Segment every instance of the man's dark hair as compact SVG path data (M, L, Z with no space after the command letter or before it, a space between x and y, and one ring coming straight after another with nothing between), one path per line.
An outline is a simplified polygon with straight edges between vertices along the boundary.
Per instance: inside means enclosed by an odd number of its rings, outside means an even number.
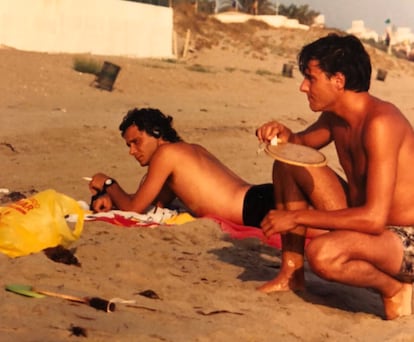
M129 111L128 112L123 119L119 127L122 135L124 135L126 130L132 125L135 125L140 131L144 131L149 135L156 138L161 138L166 141L173 142L178 142L183 140L172 126L173 117L166 115L164 115L159 109L147 108L140 109L136 108Z
M353 35L340 36L336 34L330 34L303 47L298 56L299 68L302 74L306 76L306 71L311 60L317 60L321 69L328 77L332 77L335 73L339 72L344 75L346 80L345 89L360 92L368 91L370 87L371 75L372 68L370 58L363 45L359 39Z

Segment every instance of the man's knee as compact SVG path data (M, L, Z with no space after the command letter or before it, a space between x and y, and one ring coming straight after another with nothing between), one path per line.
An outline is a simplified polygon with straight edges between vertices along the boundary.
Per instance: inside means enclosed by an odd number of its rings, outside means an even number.
M306 248L306 257L311 268L317 275L325 279L329 279L334 278L335 272L341 272L342 266L344 259L342 254L332 241L330 241L322 236L322 237L313 239Z

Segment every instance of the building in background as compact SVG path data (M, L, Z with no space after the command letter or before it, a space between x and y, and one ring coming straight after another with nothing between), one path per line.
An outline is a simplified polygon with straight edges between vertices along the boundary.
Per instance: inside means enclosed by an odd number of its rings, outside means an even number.
M351 28L346 31L347 33L352 34L356 36L361 39L365 39L367 40L372 39L377 42L378 40L379 42L379 37L378 33L373 30L366 28L363 20L354 20L353 22L352 20Z

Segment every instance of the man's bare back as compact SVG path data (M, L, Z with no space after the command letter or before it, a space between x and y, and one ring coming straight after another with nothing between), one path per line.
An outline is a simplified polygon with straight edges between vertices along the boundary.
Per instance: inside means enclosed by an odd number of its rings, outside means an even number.
M224 217L238 224L242 224L242 216L243 202L247 191L251 186L224 165L214 156L203 147L199 145L181 142L172 144L165 144L159 148L149 166L149 173L154 168L167 168L171 173L165 182L170 188L191 211L197 216L204 216L213 213L219 216ZM165 162L167 159L176 161L175 163Z

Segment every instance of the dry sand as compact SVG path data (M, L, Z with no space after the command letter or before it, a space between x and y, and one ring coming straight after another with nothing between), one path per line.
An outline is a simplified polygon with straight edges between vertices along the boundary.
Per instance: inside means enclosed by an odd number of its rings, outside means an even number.
M152 106L174 116L176 128L186 140L204 145L237 173L253 184L271 181L271 160L264 155L256 156L257 143L253 133L257 126L270 119L278 119L295 129L302 129L317 117L309 110L305 96L298 91L301 77L295 68L293 78L281 77L282 64L293 60L300 46L327 32L322 30L307 32L266 28L256 23L226 26L201 16L196 22L176 18L177 31L182 41L187 28L192 28L191 49L186 59L176 61L140 60L117 57L87 56L100 61L108 60L122 67L113 91L109 92L90 86L95 76L75 72L72 67L74 56L65 54L44 54L0 48L0 150L2 174L0 187L28 194L51 188L77 199L89 199L87 186L81 177L101 171L114 176L127 190L134 191L144 171L128 154L117 128L124 113L132 107ZM1 287L9 283L22 283L74 295L136 300L134 305L119 304L113 313L98 311L88 306L55 298L31 299L0 290L0 341L67 341L82 338L71 335L70 327L75 326L85 328L90 341L414 341L414 317L406 317L393 321L383 321L383 309L379 296L370 290L353 288L323 281L306 269L307 288L305 293L277 293L266 295L255 290L258 286L273 278L278 272L279 252L254 240L234 241L223 235L218 224L208 219L201 219L180 226L139 229L120 228L103 222L86 222L81 238L73 244L82 267L71 266L53 262L42 253L14 259L1 255L2 274ZM414 65L370 49L374 66L372 93L396 103L412 121L414 117ZM385 83L374 79L378 67L389 71ZM333 152L331 148L325 151L332 167L341 172ZM161 299L150 299L137 294L148 289L155 291Z

